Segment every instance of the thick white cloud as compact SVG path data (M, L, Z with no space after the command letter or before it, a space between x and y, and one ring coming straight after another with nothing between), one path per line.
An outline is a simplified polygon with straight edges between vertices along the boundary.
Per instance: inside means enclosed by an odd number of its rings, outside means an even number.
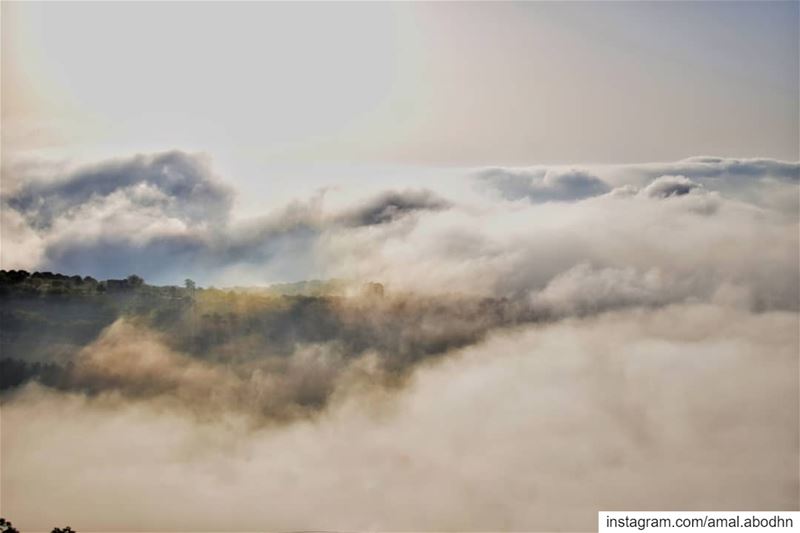
M640 274L657 270L700 298L708 298L722 287L737 286L756 308L797 308L798 202L798 164L764 159L737 160L705 157L667 163L589 167L544 167L484 170L461 179L461 192L451 179L438 186L391 190L326 209L325 192L253 220L240 220L231 209L233 193L213 175L204 159L176 152L99 164L19 187L4 198L4 266L118 277L135 272L154 282L176 282L188 276L205 283L237 285L325 277L339 277L383 281L398 289L468 292L506 297L544 289L554 278L583 263L598 269L633 269ZM500 196L464 194L477 183L480 190L496 189Z
M174 153L103 164L19 186L3 198L3 266L117 277L136 272L153 281L194 277L225 285L325 276L385 283L385 299L343 298L324 312L286 311L285 333L267 337L273 345L244 336L200 353L131 319L119 320L79 350L61 391L30 384L3 397L3 508L21 528L39 529L67 523L80 530L266 530L299 529L512 530L590 530L600 509L795 509L798 499L798 316L800 301L797 162L695 158L674 163L468 171L461 180L355 193L331 208L323 192L252 220L237 218L232 194L200 158Z
M125 529L214 530L591 530L599 509L656 510L795 510L798 499L798 342L796 313L749 313L722 305L673 305L657 311L627 311L495 333L489 340L419 368L405 388L391 392L369 387L343 390L338 402L321 417L308 421L253 430L233 413L200 422L168 407L180 397L133 403L113 394L90 397L60 394L30 386L3 406L3 511L25 530L40 530L65 522L82 531ZM166 378L180 380L187 395L208 381L206 373L183 362L171 366ZM175 358L153 344L159 355L145 358L134 371L144 377L142 364L154 369Z
M749 294L751 306L798 309L798 237L796 216L727 197L716 191L689 184L688 178L660 178L644 189L618 189L607 194L578 202L533 204L526 200L486 204L480 209L455 209L426 215L419 223L327 233L317 249L334 275L379 279L399 288L433 291L460 291L509 296L544 289L554 278L585 262L596 269L632 269L642 275L654 270L685 288L669 298L691 296L706 300L723 286L738 286ZM673 189L689 189L691 194L665 194L663 188ZM797 185L790 185L790 191L797 195Z

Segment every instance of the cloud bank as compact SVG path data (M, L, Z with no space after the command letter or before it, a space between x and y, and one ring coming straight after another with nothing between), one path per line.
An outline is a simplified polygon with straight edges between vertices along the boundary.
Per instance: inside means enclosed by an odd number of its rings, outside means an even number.
M705 299L732 286L748 294L753 307L797 309L798 201L798 164L764 159L741 160L701 157L672 163L573 168L490 169L463 176L464 191L476 187L489 194L465 196L434 187L390 190L368 197L356 194L336 208L327 207L325 191L254 219L240 219L233 208L233 191L212 174L206 159L177 151L92 165L46 179L32 180L3 196L3 267L86 273L100 278L123 277L134 272L153 282L179 283L187 276L204 283L243 285L327 277L381 281L399 289L437 293L455 291L501 297L542 290L558 276L585 262L596 269L633 269L640 275L657 270L666 278L691 286L695 295Z
M657 311L627 311L504 332L419 370L407 386L389 396L369 387L342 397L321 418L253 431L233 414L198 423L169 407L171 402L211 379L204 371L182 363L164 377L182 382L174 397L137 404L115 395L92 397L59 394L31 385L3 408L3 503L16 522L33 529L64 521L85 530L140 528L243 530L266 529L403 530L591 530L598 509L796 509L798 493L797 388L797 316L792 313L752 314L723 306L673 305ZM153 371L170 355L145 352L142 356ZM137 380L148 373L136 368Z
M562 171L551 169L537 169L530 171L519 171L499 169L491 169L480 173L478 178L485 181L505 198L511 200L526 198L535 203L551 201L570 202L604 194L610 191L610 186L598 178L582 170L572 170Z
M99 299L56 303L46 298L3 297L3 319L41 316L51 336L36 336L36 325L3 336L5 364L21 377L3 394L2 473L3 511L21 526L32 530L65 522L83 530L287 530L291 529L518 530L591 530L598 509L796 509L798 498L798 328L800 308L800 182L797 163L758 159L693 158L672 163L467 170L455 188L432 181L365 194L355 190L329 203L330 189L249 220L238 217L233 190L216 177L203 157L174 152L102 163L29 180L2 196L2 266L120 278L132 273L174 284L186 277L225 286L334 277L350 288L334 295L275 295L221 290L124 300L92 328L86 328ZM81 331L57 338L57 329Z
M2 267L61 272L79 272L100 278L119 277L135 272L155 282L174 282L183 275L209 281L225 278L226 269L262 269L262 275L273 279L295 281L315 276L309 266L315 262L309 255L320 235L328 228L368 226L393 222L413 213L446 209L449 203L427 190L386 191L342 212L323 213L320 196L287 205L284 209L253 220L234 220L233 190L214 175L206 157L175 151L153 155L143 155L81 167L73 171L34 180L16 177L23 184L4 196L2 202L3 230Z

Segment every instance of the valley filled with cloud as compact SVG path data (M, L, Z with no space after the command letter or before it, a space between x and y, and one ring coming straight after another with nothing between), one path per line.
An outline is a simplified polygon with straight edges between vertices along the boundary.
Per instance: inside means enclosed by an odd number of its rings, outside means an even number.
M800 3L795 1L679 2L533 2L0 2L0 533L339 531L595 531L602 511L800 511Z
M203 156L169 152L107 161L20 182L3 197L3 256L5 269L78 273L102 280L139 274L145 286L99 296L81 284L59 296L49 284L27 293L9 280L3 302L6 376L16 372L3 391L3 511L33 530L64 519L86 530L147 529L153 524L168 530L405 529L587 530L600 509L792 509L798 500L798 481L798 164L765 159L694 158L667 164L472 169L438 187L436 182L374 192L323 190L255 218L238 217L234 207L237 193ZM270 279L293 272L288 281L329 280L288 290L268 289ZM181 285L184 277L196 279L201 288L167 290L152 285ZM36 319L55 326L37 339Z

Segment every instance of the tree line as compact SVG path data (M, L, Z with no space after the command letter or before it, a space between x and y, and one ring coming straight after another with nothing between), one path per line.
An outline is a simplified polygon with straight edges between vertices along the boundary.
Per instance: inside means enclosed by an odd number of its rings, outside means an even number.
M4 518L0 517L0 533L20 533L18 529L14 527L12 523ZM51 533L78 533L68 526L63 528L56 527L52 529Z

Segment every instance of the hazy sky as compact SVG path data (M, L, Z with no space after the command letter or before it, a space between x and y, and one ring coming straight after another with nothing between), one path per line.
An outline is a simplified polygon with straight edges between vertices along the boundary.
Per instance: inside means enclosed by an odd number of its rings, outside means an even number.
M277 3L2 3L3 137L5 153L33 153L85 158L176 148L210 153L224 170L246 175L248 167L283 164L470 165L627 162L673 160L695 155L798 159L798 2L630 3L299 4Z

